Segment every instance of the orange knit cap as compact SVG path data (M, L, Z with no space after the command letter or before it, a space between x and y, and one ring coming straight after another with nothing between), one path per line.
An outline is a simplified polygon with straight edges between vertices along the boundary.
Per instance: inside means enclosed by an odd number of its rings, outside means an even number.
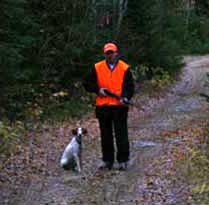
M117 52L118 50L117 46L113 43L108 43L104 45L104 53L105 53L109 51Z

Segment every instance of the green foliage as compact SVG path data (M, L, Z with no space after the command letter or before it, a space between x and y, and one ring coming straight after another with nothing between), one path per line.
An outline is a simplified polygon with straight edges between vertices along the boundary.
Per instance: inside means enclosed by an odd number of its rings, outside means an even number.
M171 75L167 72L169 71L164 71L164 69L159 67L148 67L144 65L138 65L140 66L136 66L133 70L133 76L135 81L137 82L144 81L143 86L145 86L145 85L150 88L149 89L149 90L158 91L164 88L170 84L171 84L173 80ZM152 76L152 79L150 80L146 80L148 76L149 72ZM149 84L149 86L147 85Z
M91 57L90 53L92 53L94 48L94 25L89 6L85 1L54 1L52 2L47 0L41 1L8 0L3 0L0 4L2 11L0 18L2 28L0 31L1 42L0 51L0 80L2 97L0 102L1 107L0 114L6 114L10 120L24 117L23 111L27 108L29 104L35 104L34 99L37 99L40 94L39 85L42 83L53 83L57 85L58 89L64 88L69 89L90 69Z
M155 67L160 67L171 75L177 72L182 64L181 63L181 50L177 40L173 38L174 17L172 13L172 8L169 2L165 1L147 1L142 0L138 1L130 1L129 6L129 12L126 18L125 23L123 28L127 35L121 37L121 41L129 47L128 54L129 59L131 59L134 64L144 64L145 66L150 68ZM148 71L148 78L154 75Z
M0 115L7 115L10 120L24 118L29 108L33 106L38 100L38 107L42 110L43 105L46 101L46 96L50 97L54 92L58 92L64 90L71 91L76 83L80 81L93 65L93 63L102 58L102 46L106 41L113 40L117 42L121 50L121 55L132 65L137 80L156 79L161 80L177 73L182 65L181 62L181 55L185 53L208 53L209 49L209 23L207 9L209 4L204 1L196 1L188 7L187 2L179 0L176 1L136 0L129 1L127 10L124 10L122 23L118 24L119 15L119 1L98 1L94 2L83 0L70 0L64 1L56 0L52 1L46 0L2 0L0 3L0 21L1 25L0 32L0 87L2 95L0 99ZM54 84L55 88L51 90L45 87L45 91L39 89L41 84ZM110 24L105 24L103 20L108 14L110 18ZM44 94L44 100L39 96ZM159 70L160 67L160 74L154 70ZM71 95L71 99L75 96Z
M196 11L199 16L203 15L207 17L209 16L208 10L209 8L209 2L204 0L196 0L195 2L196 4L196 8L195 6Z
M39 64L42 68L42 73L45 81L52 81L60 84L64 86L70 85L74 82L81 78L85 71L89 66L91 61L91 57L89 54L93 52L94 44L94 23L86 1L64 1L66 2L58 1L50 1L46 0L40 2L34 1L32 6L39 9L37 17L39 17L40 21L41 29L41 34L42 38L38 53Z
M192 190L194 199L197 203L201 201L202 204L208 204L209 202L209 173L209 157L208 146L209 144L207 144L207 148L204 150L199 150L201 149L195 150L191 150L191 155L189 164L190 168L187 173L187 178L189 175L190 180L192 180L192 182L190 183L194 184Z
M185 165L186 163L187 167L185 175L188 179L192 185L192 193L194 201L198 204L205 204L205 205L209 203L209 151L209 123L206 128L204 140L202 143L202 146L197 146L197 147L190 150L189 156L186 160ZM208 78L205 85L206 89L206 93L201 93L200 95L206 99L208 103L209 101L208 89L209 85L209 75L208 73L207 78Z
M91 96L86 95L81 87L80 83L75 84L70 90L63 89L55 84L42 84L35 90L33 90L33 99L28 99L27 103L24 110L23 114L28 121L47 120L49 117L51 120L60 121L74 117L79 117L88 111L92 108L91 103L89 103L93 101Z
M195 3L186 8L177 14L182 18L181 22L183 30L183 31L182 35L177 38L184 51L184 53L189 54L207 54L209 51L208 47L209 31L208 11L207 9L208 3L205 1L195 1Z
M24 128L23 124L19 121L14 125L16 126L12 126L5 122L0 121L0 153L3 153L8 155L13 152L21 139L21 137L24 133Z
M86 100L79 97L75 97L77 98L70 99L67 101L62 102L64 103L54 103L44 107L43 110L44 117L53 119L57 121L61 121L74 117L72 118L77 118L82 116L82 115L86 113L90 110L92 110L92 109L91 105L88 105Z

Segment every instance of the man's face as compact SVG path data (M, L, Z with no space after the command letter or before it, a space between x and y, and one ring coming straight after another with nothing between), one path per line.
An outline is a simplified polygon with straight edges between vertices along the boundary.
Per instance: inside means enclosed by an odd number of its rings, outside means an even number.
M105 54L106 61L111 64L113 64L117 56L117 52L109 51L108 50Z

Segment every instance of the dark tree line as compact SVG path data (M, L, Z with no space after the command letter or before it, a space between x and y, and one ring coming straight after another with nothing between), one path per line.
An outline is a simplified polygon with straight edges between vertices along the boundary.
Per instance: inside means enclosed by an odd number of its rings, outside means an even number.
M146 78L150 78L155 75L154 68L160 68L161 72L167 72L171 75L175 74L179 69L181 65L181 57L183 54L198 53L208 53L209 49L209 25L208 12L209 2L201 0L173 0L169 1L163 0L158 1L156 0L111 0L113 1L102 0L98 1L92 0L0 0L0 88L1 92L0 105L0 115L12 118L16 118L23 110L27 110L38 99L45 97L49 97L51 93L56 92L62 89L73 91L77 81L82 79L93 63L102 57L102 47L105 42L110 40L117 42L121 50L121 55L131 63L133 69L140 69L140 65L146 66L148 70ZM42 99L39 103L46 102Z

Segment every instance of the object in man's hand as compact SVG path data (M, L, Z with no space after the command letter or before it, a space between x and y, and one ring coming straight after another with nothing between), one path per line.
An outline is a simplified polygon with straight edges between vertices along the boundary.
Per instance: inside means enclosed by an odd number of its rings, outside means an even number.
M127 99L126 97L122 97L118 95L117 95L114 93L113 93L110 91L106 89L104 91L106 94L107 95L115 98L120 101L121 101L121 103L128 105L133 105L133 102L132 101Z
M100 88L99 91L99 95L102 96L107 96L106 92L104 92L108 89L104 88Z

